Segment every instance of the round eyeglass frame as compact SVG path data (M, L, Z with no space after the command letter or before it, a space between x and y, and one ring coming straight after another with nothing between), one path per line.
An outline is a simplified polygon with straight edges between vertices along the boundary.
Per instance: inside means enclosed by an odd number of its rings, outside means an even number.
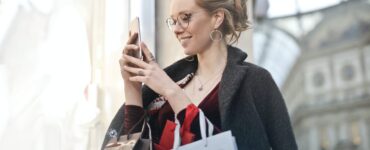
M166 23L168 28L172 31L174 31L174 27L177 25L180 25L181 28L185 30L186 30L189 25L190 20L192 16L192 13L185 13L183 14L179 14L181 15L177 16L176 20L172 18L171 17L166 19ZM181 19L181 17L185 17L188 18L185 22L184 19Z

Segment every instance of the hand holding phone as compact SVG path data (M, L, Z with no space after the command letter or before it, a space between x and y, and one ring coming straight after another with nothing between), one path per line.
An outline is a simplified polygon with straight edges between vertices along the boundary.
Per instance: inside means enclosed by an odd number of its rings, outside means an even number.
M136 58L143 59L142 54L142 50L140 45L141 41L140 25L140 21L138 17L137 17L133 19L130 24L129 34L130 38L134 33L137 33L137 37L134 43L132 44L134 44L138 46L139 46L139 51L130 51L129 50L128 55L132 56Z

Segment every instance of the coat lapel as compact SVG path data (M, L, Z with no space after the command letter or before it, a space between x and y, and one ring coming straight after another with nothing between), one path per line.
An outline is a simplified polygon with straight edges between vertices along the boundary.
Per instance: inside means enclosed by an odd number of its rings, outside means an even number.
M223 129L227 129L229 128L229 124L230 122L226 120L227 117L230 111L230 105L236 92L240 86L245 75L247 71L247 67L242 65L243 61L247 58L247 54L236 48L231 46L228 47L227 63L221 80L219 92L219 107L222 127Z

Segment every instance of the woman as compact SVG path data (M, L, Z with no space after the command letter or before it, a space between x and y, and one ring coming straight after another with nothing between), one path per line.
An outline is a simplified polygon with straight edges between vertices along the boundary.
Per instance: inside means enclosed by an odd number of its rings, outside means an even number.
M276 85L268 72L264 69L255 65L245 62L247 54L229 44L237 41L241 32L247 29L246 1L240 0L171 0L170 17L167 21L169 27L173 32L189 57L182 59L163 70L157 64L145 45L141 43L144 55L144 61L127 55L128 51L138 50L140 48L132 44L138 34L131 36L124 49L120 62L125 88L125 103L112 121L103 144L104 147L115 131L124 134L140 120L144 114L148 114L155 149L171 149L173 142L173 134L169 134L175 117L179 118L181 126L188 126L181 135L183 143L189 143L200 138L197 121L199 108L203 111L205 115L217 129L214 133L230 130L235 138L239 149L251 149L255 150L270 149L281 149L288 150L297 148L286 107L283 99ZM140 131L141 126L137 127L134 131ZM141 83L146 84L141 89ZM188 136L183 135L187 132ZM118 130L123 128L123 131Z

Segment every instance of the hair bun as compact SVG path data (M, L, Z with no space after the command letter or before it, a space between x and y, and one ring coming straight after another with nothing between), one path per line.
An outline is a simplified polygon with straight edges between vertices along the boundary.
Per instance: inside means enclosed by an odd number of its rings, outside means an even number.
M234 0L235 8L238 10L242 10L242 5L240 0Z
M234 0L235 9L237 13L235 15L234 21L235 20L234 24L235 30L240 32L243 31L247 30L249 28L248 23L248 17L247 13L246 0Z
M215 10L222 9L225 13L225 18L223 23L221 27L221 32L227 36L229 37L229 43L232 43L237 42L240 36L240 33L250 28L250 24L248 20L247 7L246 2L248 0L195 0L198 5L206 10L211 13L215 11Z

